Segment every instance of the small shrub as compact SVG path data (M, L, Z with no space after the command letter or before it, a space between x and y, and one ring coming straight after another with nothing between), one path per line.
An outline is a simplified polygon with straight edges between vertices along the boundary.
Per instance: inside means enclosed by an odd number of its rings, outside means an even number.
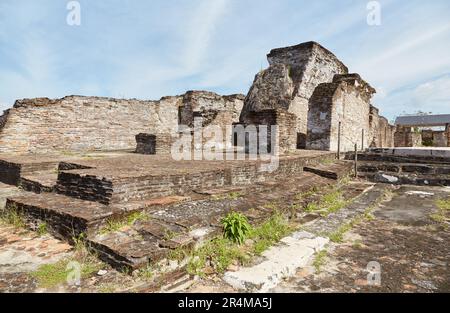
M436 201L437 206L442 210L446 210L450 211L450 198L446 198L448 199L441 199Z
M0 217L0 221L5 224L13 226L16 228L25 228L26 224L25 220L23 216L16 207L11 207L8 209L1 210Z
M230 212L222 221L224 233L224 237L234 242L241 244L243 243L250 232L251 231L251 227L247 219L243 214L235 212Z
M46 222L43 222L39 223L39 224L37 228L37 234L40 236L42 236L48 233L47 224Z
M292 230L285 218L279 213L275 213L265 222L256 228L252 230L251 237L255 241L254 248L254 253L259 255L266 250L271 246L279 241L284 237L289 234Z
M317 272L320 272L323 265L325 265L328 254L327 250L321 250L321 251L317 253L314 259L313 264Z
M126 226L130 226L134 224L135 222L140 221L145 221L149 219L149 215L146 213L141 211L139 212L135 212L124 218L118 219L112 219L107 221L107 225L99 232L102 234L106 234L112 232L118 231L125 227Z

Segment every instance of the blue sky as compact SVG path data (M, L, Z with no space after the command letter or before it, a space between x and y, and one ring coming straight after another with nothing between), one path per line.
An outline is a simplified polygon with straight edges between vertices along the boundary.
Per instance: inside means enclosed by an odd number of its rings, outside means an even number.
M66 0L0 0L0 110L10 107L16 99L40 96L54 98L74 94L149 99L158 99L162 96L180 94L192 89L205 89L223 94L238 93L246 94L256 73L267 66L266 54L273 48L314 40L331 50L354 72L358 73L379 91L373 103L390 119L403 112L423 111L437 113L450 113L450 0L381 0L381 26L370 26L366 23L368 1L230 0L81 0L81 26L69 26L66 22L67 13Z

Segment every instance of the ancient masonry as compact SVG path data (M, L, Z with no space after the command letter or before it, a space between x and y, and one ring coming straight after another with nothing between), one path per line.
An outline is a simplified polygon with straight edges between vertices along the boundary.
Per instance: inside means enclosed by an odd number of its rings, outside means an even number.
M147 101L75 96L52 100L46 98L19 100L0 117L0 182L21 186L21 195L8 197L6 210L19 210L31 228L45 222L52 234L70 241L84 233L88 244L104 260L117 267L135 269L163 259L174 249L193 245L221 231L220 219L232 209L245 213L255 223L272 214L263 204L273 201L275 196L285 200L311 188L332 184L352 171L353 163L336 160L336 151L346 152L370 147L387 148L394 145L394 129L370 102L375 90L357 74L349 74L347 67L330 52L315 42L308 42L296 46L272 50L268 56L270 66L256 75L254 82L246 97L242 95L223 96L204 91L190 91L183 95L163 98L158 101ZM200 143L214 140L216 151L244 158L229 160L174 160L171 154L173 145L185 134L193 134L210 126L223 133L221 138L206 134ZM431 174L438 176L433 181L428 178L427 166L412 167L400 158L392 161L400 163L387 169L406 180L425 183L446 184L449 180L449 162ZM152 218L139 221L122 231L102 232L108 223L145 210ZM281 153L276 166L269 174L262 153L271 156L276 149ZM369 177L383 165L369 158L363 164ZM259 159L247 158L250 144L259 142ZM261 136L264 126L269 126L268 133L277 135L275 142ZM244 193L246 198L229 199L228 194L236 191ZM245 139L237 136L240 129L244 130ZM198 143L194 140L187 143L195 149ZM424 175L408 175L418 169ZM369 157L381 158L375 153Z
M353 150L356 143L359 149L367 147L389 147L393 145L393 128L369 102L375 90L357 74L348 74L348 68L330 52L315 42L308 42L296 46L272 50L268 55L269 68L257 74L248 94L245 98L241 95L221 96L211 92L191 91L182 96L165 97L158 101L146 101L91 97L71 96L55 100L44 98L19 100L0 119L0 153L35 154L49 153L130 150L134 150L137 133L157 136L152 140L166 146L149 152L167 152L171 143L177 138L182 127L194 130L194 118L202 118L202 126L216 125L222 128L224 137L217 147L229 148L234 144L233 135L225 132L226 127L276 124L280 135L279 152L286 153L301 149L337 151L339 142L341 152ZM137 138L142 147L145 135Z
M396 147L419 147L423 146L446 147L450 147L450 114L442 114L440 115L410 115L398 117L396 121L395 144Z

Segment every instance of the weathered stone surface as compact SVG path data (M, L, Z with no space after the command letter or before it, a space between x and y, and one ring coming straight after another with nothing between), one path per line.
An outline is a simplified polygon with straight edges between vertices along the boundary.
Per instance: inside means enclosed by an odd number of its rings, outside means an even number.
M71 240L73 238L78 236L82 233L91 234L97 231L106 224L106 219L124 215L126 212L116 207L108 207L99 203L81 200L51 193L40 194L28 193L23 195L7 198L6 210L17 210L23 214L32 229L37 229L40 222L45 222L50 232L60 238Z
M394 135L395 147L421 147L423 139L422 138L422 133L418 132L414 132L411 128L412 127L397 127L396 131Z
M251 292L266 292L280 283L282 279L293 275L297 270L310 262L315 253L320 251L330 240L322 237L317 237L310 233L302 231L293 234L281 240L281 244L273 247L263 253L264 261L254 266L243 268L237 271L232 272L230 271L225 273L224 280L235 288Z
M336 180L339 180L349 175L352 171L353 163L346 161L341 161L335 163L331 165L326 165L320 164L313 167L306 166L304 169L305 172L310 172L324 177L329 178Z
M207 92L190 92L185 96L165 97L158 101L143 101L134 99L128 100L96 97L71 96L52 100L47 98L27 99L16 101L15 106L0 117L0 153L16 153L20 154L35 153L42 154L69 151L108 151L125 149L130 150L135 148L135 135L139 133L162 133L175 134L178 130L178 125L181 112L178 108L188 106L195 112L202 112L216 110L226 113L230 112L230 121L222 118L209 120L212 122L232 124L233 119L237 120L237 113L242 105L242 95L222 96ZM208 107L204 107L204 102L208 102ZM197 102L191 105L190 101Z
M109 159L103 159L81 162L93 168L77 169L60 172L56 188L58 193L86 200L99 202L105 204L147 200L165 196L182 195L199 189L212 188L221 188L227 186L246 185L263 180L267 172L261 171L261 161L176 161L163 156L156 156L132 154L126 156ZM302 172L304 166L311 162L317 162L334 156L328 152L303 151L297 154L280 157L278 168L271 175L275 177L279 175L289 175Z
M270 67L256 75L254 82L246 98L240 119L241 122L246 122L247 116L250 112L255 112L271 109L284 109L296 115L297 119L295 130L298 133L306 134L307 128L308 102L315 89L320 83L331 82L335 74L344 74L348 72L348 68L334 56L331 52L314 42L307 42L300 45L272 50L268 56Z
M386 147L394 147L394 135L396 127L394 125L390 125L388 121L385 117L379 115L379 110L372 105L370 108L369 125L370 123L370 133L369 138L373 138L371 144L370 142L370 147L377 147L381 148Z
M373 138L370 138L371 132L369 117L370 115L370 100L375 90L356 74L349 74L347 75L336 75L331 83L324 83L319 85L315 90L310 100L310 106L308 117L307 149L338 151L338 144L340 144L340 151L354 151L355 143L359 149L366 148L373 142ZM338 138L340 134L340 143Z
M295 131L296 119L295 115L280 109L274 109L248 113L245 123L235 124L235 132L239 126L244 127L246 132L245 137L245 152L255 154L255 153L262 154L286 154L296 150L297 146L297 134ZM265 127L264 132L260 128ZM254 126L251 128L248 126Z
M390 153L376 153L371 152L367 153L358 153L358 175L371 181L394 184L408 184L419 185L442 186L446 186L450 184L450 159L446 158L421 155L417 156L411 156L393 155Z

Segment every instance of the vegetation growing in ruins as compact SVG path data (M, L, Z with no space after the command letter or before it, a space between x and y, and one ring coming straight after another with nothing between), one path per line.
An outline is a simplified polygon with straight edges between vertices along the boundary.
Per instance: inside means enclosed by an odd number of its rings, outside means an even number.
M220 195L214 195L212 196L213 200L217 201L224 200L236 200L243 196L242 195L240 192L231 192L226 194Z
M304 210L307 212L315 212L320 213L323 217L331 213L337 212L348 204L348 201L344 197L342 191L338 190L334 190L321 197L319 201L309 203Z
M232 264L239 264L243 265L247 264L253 255L259 255L294 230L289 226L288 221L281 213L275 213L264 223L256 227L251 227L248 236L249 239L244 241L240 244L236 241L229 239L225 237L213 239L197 250L189 252L185 250L173 251L173 257L177 257L179 261L189 254L189 261L187 266L187 270L190 274L195 275L204 276L207 268L210 268L213 272L222 273Z
M36 230L38 235L41 236L42 236L48 233L47 224L46 222L40 222L38 225L37 230Z
M364 213L355 217L350 221L340 226L336 231L326 234L324 235L328 236L331 241L337 243L342 243L344 240L344 235L354 227L364 221L364 220L369 221L374 219L374 217L372 213L373 210L377 204L374 204L366 209Z
M205 267L211 267L215 272L222 273L235 261L239 261L244 264L248 257L243 249L234 242L226 238L217 238L210 241L206 244L195 251L193 253L187 266L187 271L193 275L205 276Z
M37 280L39 286L45 288L53 288L59 285L67 283L68 278L73 279L75 274L76 268L73 264L78 264L80 271L80 279L87 278L102 268L104 265L94 254L89 251L85 244L84 237L85 237L82 233L78 238L74 238L75 250L72 257L63 259L53 264L44 264L35 271L30 274L30 275Z
M261 254L271 246L293 231L293 229L289 226L288 222L281 213L278 212L273 215L265 222L259 226L253 229L250 238L254 241L253 252L257 255Z
M236 212L231 212L224 218L222 220L223 229L224 233L224 237L238 244L242 244L251 231L251 227L247 219L243 214Z
M445 198L447 199L440 199L436 201L436 205L438 208L438 212L435 213L430 215L430 218L434 221L441 224L445 227L447 228L448 226L449 225L445 222L448 220L447 213L450 212L450 198Z
M326 260L328 256L328 252L325 248L324 250L322 250L316 254L313 263L313 265L317 273L318 271L318 274L321 270L322 266L323 266L326 264Z
M17 208L13 207L9 207L8 209L4 209L0 211L0 222L4 224L13 226L16 228L23 228L26 226L25 219L23 215Z
M146 221L150 218L148 214L146 212L140 211L138 212L134 212L126 217L125 218L117 219L112 219L108 220L106 226L99 232L102 234L106 234L111 232L118 231L127 226L132 226L135 222L140 221Z
M436 201L436 203L440 210L446 211L450 211L450 198L446 198L448 199L441 199Z
M150 264L147 265L147 266L143 268L138 271L138 276L143 279L146 280L150 280L154 278L155 274L155 268Z

